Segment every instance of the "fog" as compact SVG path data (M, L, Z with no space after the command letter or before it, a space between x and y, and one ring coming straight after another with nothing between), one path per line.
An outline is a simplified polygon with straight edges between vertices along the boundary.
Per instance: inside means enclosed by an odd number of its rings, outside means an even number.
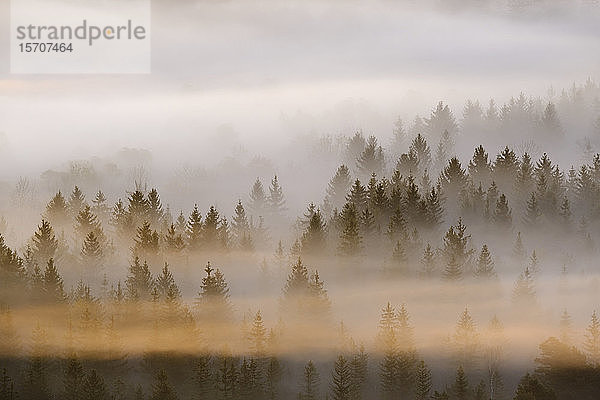
M593 1L273 1L180 1L152 1L152 73L143 75L11 75L7 56L0 58L0 345L0 398L173 399L470 399L594 399L599 390L600 347L598 245L600 241L600 100L599 5ZM9 25L9 6L1 4L2 29ZM0 51L9 48L8 35L0 35Z

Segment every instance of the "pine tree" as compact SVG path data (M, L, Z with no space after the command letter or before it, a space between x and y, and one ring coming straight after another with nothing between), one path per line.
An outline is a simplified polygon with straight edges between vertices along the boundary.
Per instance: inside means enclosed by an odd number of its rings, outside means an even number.
M218 380L217 385L219 394L218 398L223 399L234 399L235 394L237 394L238 372L233 359L229 357L223 357L222 361L222 365L219 369L218 374Z
M251 190L250 195L250 201L249 205L254 214L259 215L263 215L266 210L267 204L267 196L260 180L257 178Z
M208 355L202 355L194 362L193 375L193 391L192 400L204 400L213 398L214 394L214 380L211 368L211 357Z
M302 254L308 254L317 255L322 253L326 246L326 227L325 222L319 209L317 209L312 215L301 239L302 247Z
M421 260L421 264L420 275L426 278L430 278L434 275L436 268L436 262L435 255L430 244L428 243L424 250L422 259Z
M260 310L256 314L253 321L252 327L250 331L250 345L253 357L259 358L263 356L265 352L266 348L267 333L262 317Z
M365 187L361 183L359 179L356 179L350 190L350 191L346 198L347 202L344 206L344 209L348 203L354 206L358 214L362 213L367 206L367 192Z
M527 228L531 229L535 228L538 224L540 219L541 214L536 197L535 193L533 191L527 203L527 206L525 214L523 218L523 223Z
M46 331L38 324L32 334L32 344L30 354L26 363L23 387L23 397L29 400L50 400L52 397L49 389L48 374L49 362L48 358L49 350L48 340Z
M351 400L351 372L349 364L343 355L339 355L334 365L334 369L332 373L332 378L331 391L333 400Z
M488 186L491 172L491 165L488 159L488 155L482 145L480 145L475 149L474 154L472 159L469 163L468 168L469 174L472 180L475 185L479 185Z
M78 215L81 210L86 204L85 200L85 196L78 186L75 186L72 192L69 197L68 207L69 212L73 218Z
M432 188L428 196L426 201L427 217L427 226L431 229L435 229L444 222L443 217L444 212L439 195L435 188Z
M270 356L268 362L266 370L266 385L265 389L266 395L268 400L274 400L278 398L281 390L281 381L283 372L283 368L279 360L275 356Z
M68 208L67 203L64 197L59 190L52 199L46 206L45 216L51 224L58 227L66 225L69 217L68 212Z
M492 259L489 251L487 245L483 244L480 254L478 258L477 265L475 271L475 275L480 278L488 279L492 278L496 276L496 272L494 270L494 263Z
M512 218L511 211L509 207L507 197L502 193L496 203L496 208L494 212L494 220L496 224L500 230L507 230L511 228L512 224Z
M202 233L203 245L208 249L213 250L217 249L221 247L220 238L220 232L221 218L218 212L214 206L211 206L205 217L204 223L202 227Z
M24 266L24 261L18 256L16 252L10 249L4 242L4 238L0 233L0 302L8 302L9 294L13 291L17 291L24 288L23 287L26 283L26 275L29 271ZM36 262L31 259L32 264Z
M50 258L54 258L58 247L58 241L55 236L54 232L49 222L43 219L32 239L32 245L33 255L37 263L42 264L46 264Z
M298 396L300 400L317 400L319 397L319 392L320 378L317 370L313 362L309 360L304 369L303 375L303 379L300 392Z
M346 203L340 215L343 228L340 236L338 248L339 253L344 256L354 256L359 254L362 248L362 238L359 231L358 216L356 207L351 203Z
M202 280L200 290L196 299L196 306L200 308L201 313L206 317L215 320L228 320L231 316L231 306L229 298L229 288L221 271L217 268L216 270L212 268L209 261L205 269L206 275Z
M561 223L564 228L569 229L569 228L571 224L571 216L572 214L570 208L570 203L569 198L565 196L563 200L559 209L559 215L561 219Z
M2 372L2 376L0 378L0 400L13 400L18 398L14 386L14 382L8 375L6 368L3 368Z
M359 172L364 176L368 176L372 173L381 174L385 166L383 150L379 145L375 136L370 136L368 139L364 148L357 160L357 167Z
M326 190L326 198L331 205L331 207L340 209L344 204L346 196L351 185L351 179L349 170L346 165L341 165L336 171L334 176L329 183Z
M127 297L133 301L146 301L151 299L151 292L153 285L153 279L148 266L147 263L141 264L139 257L135 257L133 264L130 265L128 277L125 282L127 289Z
M158 191L154 188L147 194L147 217L150 224L154 229L160 228L160 224L165 216L165 212L164 212Z
M83 400L108 400L109 398L103 378L98 374L96 370L93 369L87 373L83 381L82 390L82 395L80 398Z
M286 210L285 205L285 201L281 186L280 186L277 175L274 175L269 188L269 195L267 201L269 208L270 212L277 214L282 212Z
M252 240L250 234L250 226L246 214L244 207L240 199L235 208L235 215L232 222L232 229L233 239L237 246L241 249L247 251L251 251L253 247Z
M452 338L453 340L454 359L456 364L462 369L464 368L467 372L472 372L477 369L480 345L479 336L476 330L475 322L472 317L467 308L465 308L458 321L455 332Z
M365 351L364 346L361 344L358 351L354 353L350 362L351 377L350 398L354 400L360 400L362 399L368 377L368 355Z
M456 377L454 382L450 389L454 399L459 400L465 400L469 399L470 392L469 383L462 366L459 366L456 373Z
M110 207L106 203L107 199L103 192L100 189L96 194L96 195L92 201L92 206L91 210L100 220L102 224L108 223L110 216Z
M95 233L91 230L86 236L82 246L81 253L82 264L83 264L85 268L89 268L91 271L98 272L99 268L101 267L103 255L103 249L101 244L98 238Z
M421 174L430 169L431 163L431 151L426 139L422 136L422 132L418 132L416 136L411 143L409 149L409 153L415 154L416 160L416 164L418 167L418 171L416 170L413 172Z
M181 253L185 248L186 244L184 239L181 233L179 233L174 223L172 223L168 229L164 239L166 246L167 250L173 253Z
M92 213L91 208L92 207L85 205L76 216L76 223L75 230L79 238L85 238L89 232L94 232L102 244L105 240L105 237L100 223L98 220L97 216Z
M84 376L83 366L79 360L75 355L71 355L66 362L63 379L63 387L62 398L66 400L78 400L82 398L82 387Z
M197 205L195 205L188 219L186 230L187 247L192 251L196 251L200 249L202 245L202 237L203 227L202 218Z
M452 157L448 162L447 166L444 169L441 174L440 179L444 193L448 198L454 200L458 199L458 195L465 187L467 183L467 178L465 171L462 167L460 162L457 157Z
M527 373L520 381L515 393L514 400L528 400L532 399L539 400L556 400L556 396L554 392L535 377Z
M157 231L153 231L150 222L146 221L137 229L137 233L134 240L133 253L134 257L139 257L143 259L151 259L157 256L159 251L159 235Z
M513 302L518 304L525 305L531 305L535 304L535 292L533 278L530 272L529 267L526 267L523 273L520 274L515 284L512 295Z
M58 272L56 267L52 258L50 258L47 263L46 269L45 269L43 277L43 294L46 301L50 303L54 303L63 302L66 298L63 286L63 280Z
M590 322L587 328L586 327L585 341L583 346L585 351L586 351L589 362L596 368L600 363L600 320L597 315L595 311L592 314Z
M521 232L517 232L517 237L515 243L513 247L512 254L515 259L520 262L523 262L525 258L525 249L522 240L521 236Z
M418 367L416 377L415 400L429 400L432 387L432 379L431 372L423 360L421 360Z
M469 248L469 241L471 236L466 234L467 227L464 225L460 217L456 224L456 225L450 227L443 239L443 244L444 246L442 250L444 256L447 264L454 263L461 269L468 263L473 251L474 250Z
M155 376L154 381L152 388L152 393L149 400L177 400L178 398L175 390L169 382L166 372L164 370L160 370Z
M379 376L382 393L384 399L393 399L398 397L400 392L399 383L400 380L398 368L399 361L398 352L398 322L395 310L388 301L386 306L382 311L379 325L378 344L381 350L383 357L379 367Z

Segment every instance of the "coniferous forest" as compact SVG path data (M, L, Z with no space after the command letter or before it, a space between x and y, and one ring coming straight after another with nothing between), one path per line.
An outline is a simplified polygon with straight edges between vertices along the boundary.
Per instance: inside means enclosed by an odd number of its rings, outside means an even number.
M385 132L355 131L300 139L294 147L307 160L279 165L259 156L246 161L229 161L201 171L170 171L170 178L152 178L152 164L141 150L126 149L115 159L76 160L39 174L3 182L0 254L0 399L172 400L177 399L317 399L514 400L597 399L600 392L600 272L598 262L600 239L600 110L600 88L592 79L545 98L519 94L503 104L468 100L459 111L442 102L433 105L427 115L407 121L399 120ZM579 151L566 154L559 149L572 145L577 136ZM301 162L318 165L302 178Z

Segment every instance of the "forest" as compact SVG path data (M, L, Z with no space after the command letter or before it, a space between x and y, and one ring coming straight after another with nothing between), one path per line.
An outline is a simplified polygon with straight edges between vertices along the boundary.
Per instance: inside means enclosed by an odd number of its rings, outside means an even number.
M457 112L443 102L434 103L427 116L405 121L399 118L388 132L349 132L300 137L277 161L260 154L247 161L228 160L207 169L171 171L153 175L152 157L143 150L125 149L114 159L74 160L30 176L0 182L0 400L84 399L89 400L319 399L514 400L597 399L600 392L600 337L598 248L600 231L600 88L591 78L586 83L538 98L521 93L502 104L469 100Z

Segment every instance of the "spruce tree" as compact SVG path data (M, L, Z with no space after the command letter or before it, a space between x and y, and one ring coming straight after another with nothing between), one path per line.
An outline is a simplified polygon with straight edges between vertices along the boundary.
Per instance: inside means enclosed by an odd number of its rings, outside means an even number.
M494 263L492 259L489 251L487 245L484 244L479 255L475 271L475 275L479 278L489 279L495 277L496 273L494 270Z
M205 269L206 275L202 280L200 290L196 299L196 305L200 310L204 317L211 318L214 320L227 320L231 318L231 306L229 298L229 288L221 271L217 268L216 270L212 268L209 261Z
M379 145L375 136L370 136L367 141L365 147L356 161L358 170L362 175L367 176L372 173L381 174L385 166L383 150Z
M338 249L339 253L344 256L354 256L359 254L362 248L362 238L359 231L358 216L356 207L351 203L346 203L340 215L343 228L340 234Z
M47 333L38 323L32 334L32 344L30 354L27 360L24 373L23 390L23 397L29 400L51 400L52 398L49 387L48 375L49 363L49 347L48 342Z
M47 302L52 303L59 303L65 301L66 297L63 286L63 280L58 271L56 267L52 258L50 258L47 263L46 269L45 269L43 277L43 295Z
M456 364L469 373L474 372L477 368L479 360L478 358L480 347L479 333L478 335L475 322L466 307L459 319L452 339L453 343L454 360Z
M475 149L473 157L468 166L469 175L476 186L480 184L484 186L488 186L491 172L491 165L488 159L488 155L482 145L480 145Z
M100 190L99 190L92 201L92 206L91 210L100 220L102 224L108 223L110 216L110 207L106 203L107 200L105 194Z
M535 304L535 292L533 278L530 272L529 267L526 267L523 273L520 274L517 280L513 289L512 295L512 299L514 303L521 305L528 306Z
M435 255L430 244L428 243L423 252L423 255L421 260L421 264L420 275L425 278L430 278L434 275L436 268L436 262Z
M241 200L239 200L235 208L235 215L232 221L232 229L233 239L237 246L241 249L247 251L252 250L253 245L252 240L250 234L250 227L244 206L242 204Z
M336 171L334 176L329 183L326 190L326 198L331 205L331 207L340 209L344 205L346 196L351 185L351 179L349 170L346 165L341 165Z
M470 390L469 383L462 366L459 366L456 372L456 377L454 382L450 389L451 393L453 394L453 398L457 400L468 400L470 397Z
M417 369L416 375L415 396L415 400L429 400L432 387L432 379L431 372L423 360L421 360Z
M527 201L527 205L524 217L523 218L523 222L526 227L530 229L535 228L538 224L540 219L541 213L535 193L536 192L532 192L529 199Z
M192 400L204 400L213 398L215 390L215 384L213 375L211 369L211 357L208 355L200 355L194 363L193 372L193 379Z
M82 390L83 382L85 376L82 365L78 358L73 354L66 360L66 364L64 369L62 398L66 400L78 400L82 398L83 394Z
M166 245L166 250L172 253L181 253L185 249L186 245L185 241L181 233L179 233L174 223L172 223L169 227L164 237L164 241Z
M158 229L162 221L165 216L165 212L163 209L159 194L157 190L154 188L147 194L147 217L150 224L153 229Z
M66 225L69 217L68 212L68 208L67 203L64 197L59 190L48 204L47 204L45 212L45 216L51 224L57 227L61 227Z
M207 214L206 214L202 229L203 246L210 250L217 250L220 246L219 240L220 236L220 229L221 219L219 213L214 206L211 206Z
M250 201L249 205L251 209L255 215L263 215L266 210L267 204L267 196L260 180L258 177L252 187L250 194Z
M143 259L147 259L151 260L158 255L159 249L159 236L158 231L152 230L150 222L144 221L142 225L137 230L136 236L134 240L133 253L135 257L139 257Z
M177 400L178 398L177 394L175 390L172 386L169 381L166 373L164 370L160 370L155 376L153 385L152 386L152 393L149 400Z
M321 254L324 250L326 246L326 226L320 210L318 208L312 215L301 239L302 249L302 254L316 255Z
M84 268L88 268L92 271L97 272L101 266L103 257L103 249L101 244L96 234L92 231L87 234L83 243L81 250L81 257Z
M354 206L358 214L362 213L367 206L367 192L365 187L361 183L359 179L356 179L349 192L346 198L347 203L344 205L344 209L348 203Z
M597 315L595 310L591 316L590 323L586 329L584 345L583 346L588 358L589 362L596 368L600 363L600 320Z
M58 246L58 241L55 236L54 232L49 222L43 219L32 239L32 245L33 255L37 263L43 265L47 263L50 258L54 258L56 254Z
M351 400L351 379L352 377L349 363L343 355L339 355L334 365L334 369L332 372L331 392L333 400Z
M3 368L2 372L2 376L0 378L0 400L13 400L18 398L18 396L14 386L14 381L8 375L6 368Z
M309 360L307 364L305 365L303 373L303 380L301 386L301 390L298 396L300 400L317 400L319 397L319 392L320 378L317 370L313 362Z
M195 205L188 219L186 230L187 247L192 251L196 251L200 249L202 245L202 235L203 227L202 218L197 205Z
M146 261L142 264L139 257L135 257L133 263L129 267L129 273L126 280L127 296L131 301L146 301L151 299L151 292L153 285L153 279Z
M83 381L82 390L82 395L80 398L83 400L108 400L109 398L103 378L98 374L96 370L93 369L87 373Z
M85 196L78 186L75 186L69 197L68 206L69 213L73 217L77 216L81 210L86 204L85 200Z
M493 218L500 231L505 231L510 229L512 225L512 214L508 204L508 200L504 194L501 194L497 201L495 210Z
M282 212L286 210L285 205L285 201L282 189L279 183L277 175L274 175L269 188L269 195L267 199L267 202L270 212L277 214Z
M250 332L250 347L254 358L259 358L264 356L266 349L267 331L264 324L260 310L258 310L254 318Z

